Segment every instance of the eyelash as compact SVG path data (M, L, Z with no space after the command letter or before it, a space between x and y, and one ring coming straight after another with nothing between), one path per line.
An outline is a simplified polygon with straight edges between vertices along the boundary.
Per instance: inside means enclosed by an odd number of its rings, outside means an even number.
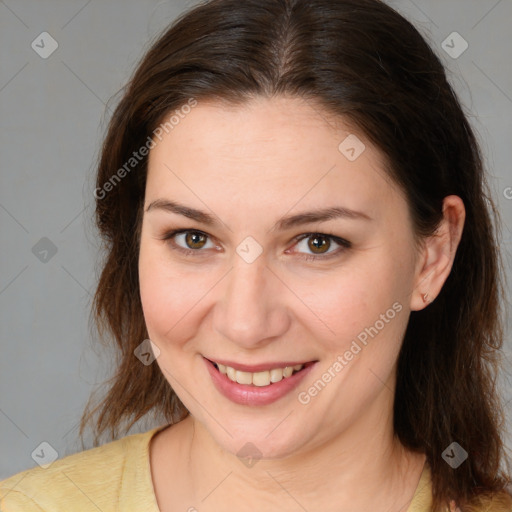
M315 255L300 253L301 254L300 258L309 261L326 260L331 258L346 250L351 248L352 244L348 241L334 235L316 232L312 232L308 233L305 233L294 238L294 245L305 239L315 236L319 236L330 240L340 245L339 249L328 253L324 256L320 255ZM208 234L196 229L177 229L164 234L160 240L167 241L172 250L176 250L187 256L200 256L200 252L205 252L200 249L186 249L175 244L176 243L172 240L176 235L184 233L194 233L203 235L210 239Z

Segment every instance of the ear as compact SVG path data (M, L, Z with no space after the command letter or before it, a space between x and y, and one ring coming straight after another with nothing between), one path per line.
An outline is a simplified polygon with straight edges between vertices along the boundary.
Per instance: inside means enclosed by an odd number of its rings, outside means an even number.
M415 279L415 285L411 296L410 309L414 311L422 310L438 296L452 268L457 248L462 235L465 219L465 210L463 201L460 197L452 195L444 198L443 203L443 218L436 232L425 240L418 257L418 262ZM428 294L426 300L424 294Z

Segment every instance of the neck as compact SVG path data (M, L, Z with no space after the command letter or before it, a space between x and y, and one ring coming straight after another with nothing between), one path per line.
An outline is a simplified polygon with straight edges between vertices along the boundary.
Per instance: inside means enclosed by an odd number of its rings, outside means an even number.
M217 510L227 503L233 504L236 509L242 509L245 503L249 509L264 508L275 510L331 510L335 502L335 510L390 510L397 512L406 510L417 486L426 456L406 451L393 434L392 401L376 400L370 408L349 428L338 435L314 446L298 450L294 456L281 459L260 459L250 466L245 465L237 456L222 449L199 422L190 417L183 421L188 423L183 449L187 455L189 478L193 485L195 502Z

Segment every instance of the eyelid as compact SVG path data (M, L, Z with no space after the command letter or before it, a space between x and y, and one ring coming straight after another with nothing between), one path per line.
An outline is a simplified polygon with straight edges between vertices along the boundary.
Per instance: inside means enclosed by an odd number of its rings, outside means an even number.
M301 258L308 260L326 260L330 257L340 255L338 254L352 247L351 242L335 235L316 231L317 232L309 232L300 234L292 239L293 247L302 240L314 236L319 236L332 240L341 247L336 250L322 254L309 254L300 252L296 253L302 255ZM174 240L175 236L185 233L197 233L205 236L211 241L213 237L207 233L201 230L193 228L183 228L169 231L164 233L159 239L164 241L168 241L171 245L172 250L176 250L186 255L203 256L206 251L199 249L188 249L175 244ZM285 252L289 252L289 248Z

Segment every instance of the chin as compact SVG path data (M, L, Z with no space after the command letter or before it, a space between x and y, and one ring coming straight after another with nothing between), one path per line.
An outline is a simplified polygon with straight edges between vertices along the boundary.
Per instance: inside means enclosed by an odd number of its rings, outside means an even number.
M276 427L282 419L276 421L261 421L255 422L250 419L238 422L232 426L226 421L223 426L230 432L231 436L221 427L215 423L215 425L207 424L206 428L217 444L226 451L242 459L280 459L292 456L307 443L304 429L297 428L298 432L294 433L290 431L290 424L285 429L283 425Z

